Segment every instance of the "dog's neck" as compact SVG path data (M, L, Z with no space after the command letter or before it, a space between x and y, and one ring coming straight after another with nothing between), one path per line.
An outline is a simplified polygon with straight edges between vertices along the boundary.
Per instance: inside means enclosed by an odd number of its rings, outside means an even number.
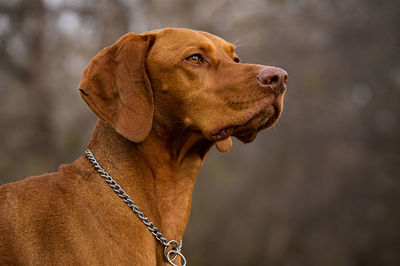
M147 139L141 143L134 143L121 136L105 122L98 120L91 137L88 147L93 153L102 167L112 176L131 197L150 220L157 226L167 239L174 239L179 241L182 237L189 218L193 188L198 172L206 154L212 144L197 133L183 133L179 137L173 136L169 137L160 127L154 126ZM131 219L138 219L133 214Z

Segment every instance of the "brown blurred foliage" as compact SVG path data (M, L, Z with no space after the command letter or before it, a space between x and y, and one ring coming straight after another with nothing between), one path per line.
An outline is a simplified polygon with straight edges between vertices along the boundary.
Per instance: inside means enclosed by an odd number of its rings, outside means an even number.
M0 0L0 184L55 170L60 163L72 161L83 153L95 118L79 97L77 88L83 69L99 50L111 44L128 31L140 32L168 26L193 28L210 32L236 44L242 61L284 67L289 73L289 85L283 117L275 128L262 132L252 144L244 145L235 141L233 151L226 155L211 151L201 171L194 193L192 214L185 237L184 251L191 265L270 265L295 266L400 265L400 143L398 133L400 129L400 30L400 1L350 0L238 0L167 1L91 0Z

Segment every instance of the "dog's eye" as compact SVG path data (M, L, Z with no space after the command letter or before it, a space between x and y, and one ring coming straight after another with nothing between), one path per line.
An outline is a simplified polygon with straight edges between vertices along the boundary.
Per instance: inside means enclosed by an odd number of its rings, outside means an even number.
M239 63L240 63L240 58L236 57L234 58L234 62Z
M200 64L204 61L203 60L202 56L198 54L193 54L195 55L192 55L185 59L188 61L195 64Z

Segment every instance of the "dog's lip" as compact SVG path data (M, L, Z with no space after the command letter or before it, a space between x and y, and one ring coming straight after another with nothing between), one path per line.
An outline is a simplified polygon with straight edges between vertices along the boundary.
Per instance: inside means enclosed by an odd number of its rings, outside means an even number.
M270 120L269 117L263 118L266 120L265 121L260 127L254 128L252 127L246 128L246 124L248 124L259 115L256 115L251 119L244 125L236 131L233 135L243 142L245 143L249 143L253 141L256 137L257 133L261 130L267 127L269 120Z
M274 103L270 104L269 104L262 109L258 112L256 113L249 119L246 122L239 126L237 126L238 131L236 132L240 134L242 131L246 132L259 129L257 128L263 129L272 126L276 120L277 119L274 118L279 116L280 112L279 108ZM253 119L259 119L260 121L260 125L256 128L246 128L246 125L247 126L255 120ZM264 121L261 120L266 120Z
M249 143L253 141L256 137L257 134L259 130L253 130L246 132L242 132L242 134L235 134L234 136L240 140L241 141L245 143Z
M273 106L274 110L274 111L271 116L270 116L266 122L260 129L261 130L266 128L270 128L271 127L276 123L280 116L282 111L281 107L280 109L276 104L270 104Z
M227 138L230 136L234 136L244 142L250 142L254 140L258 132L263 129L271 127L277 120L279 116L280 112L279 108L274 104L269 104L262 109L245 122L240 124L224 126L211 131L208 135L212 141L219 141ZM264 113L266 115L261 117L261 120L265 120L257 127L249 127L249 125L252 121ZM272 107L273 109L272 115L267 109Z
M228 125L230 126L225 126L214 130L210 132L209 137L214 141L219 141L227 138L233 134L235 127L236 126Z

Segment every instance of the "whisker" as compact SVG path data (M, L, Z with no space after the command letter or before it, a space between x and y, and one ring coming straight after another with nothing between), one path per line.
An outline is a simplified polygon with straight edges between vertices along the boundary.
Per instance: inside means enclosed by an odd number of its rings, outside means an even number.
M251 45L248 43L242 42L240 43L234 44L236 49L240 47Z
M234 48L238 48L244 46L250 45L250 43L246 42L244 42L244 40L248 40L249 39L248 36L244 35L246 36L243 36L239 38L232 42L232 44L236 47ZM247 35L249 35L248 33Z

